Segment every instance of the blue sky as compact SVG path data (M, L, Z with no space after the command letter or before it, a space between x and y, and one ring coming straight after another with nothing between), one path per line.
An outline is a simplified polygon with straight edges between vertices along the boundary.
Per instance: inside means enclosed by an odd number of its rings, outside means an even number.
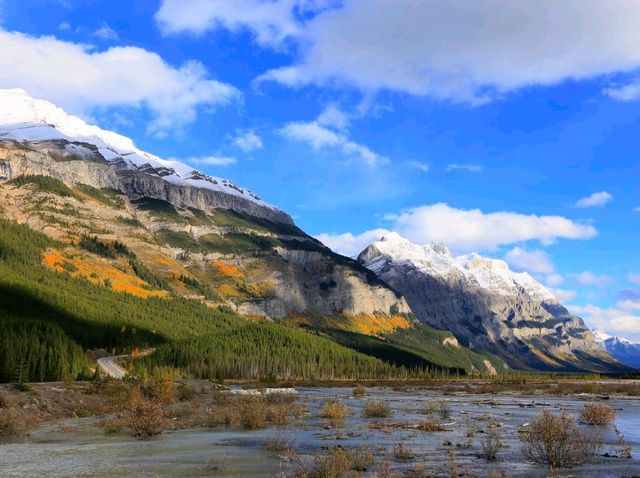
M65 0L0 1L0 87L23 87L35 97L47 99L102 126L132 137L141 148L163 157L183 159L211 174L231 178L292 215L300 226L337 250L353 255L386 230L396 230L415 242L442 241L458 254L473 251L507 260L515 270L526 270L551 288L592 326L640 341L640 259L637 254L640 233L640 162L637 158L640 126L640 5L622 1L564 0L560 2L347 0L177 0L124 2Z

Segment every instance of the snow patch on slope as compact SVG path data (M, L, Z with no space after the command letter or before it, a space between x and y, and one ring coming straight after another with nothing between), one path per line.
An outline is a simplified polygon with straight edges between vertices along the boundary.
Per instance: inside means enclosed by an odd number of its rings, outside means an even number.
M207 189L241 197L266 207L273 208L249 190L236 186L231 180L208 176L184 163L164 159L138 149L130 138L86 123L82 119L68 114L62 109L47 101L32 98L27 92L21 89L0 89L0 140L11 140L21 142L38 142L56 140L64 140L74 143L88 143L96 146L104 158L111 163L118 162L120 167L158 176L173 184Z
M481 256L475 253L461 256L455 258L446 247L440 244L417 245L413 243L396 233L392 232L370 246L376 249L381 254L368 262L367 267L375 272L379 272L389 260L398 266L407 265L412 266L426 274L447 280L453 277L457 277L470 283L479 288L489 290L493 293L508 295L524 294L535 300L543 302L558 303L555 296L526 272L517 273L510 270L506 262Z

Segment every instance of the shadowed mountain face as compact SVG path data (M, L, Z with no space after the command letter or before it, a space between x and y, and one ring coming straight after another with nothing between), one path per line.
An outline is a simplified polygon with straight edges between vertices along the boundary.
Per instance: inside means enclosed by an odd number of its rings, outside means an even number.
M505 262L474 255L454 257L441 245L418 246L394 233L367 247L359 256L359 262L374 272L384 281L404 296L418 319L435 327L450 330L462 344L471 348L490 351L498 355L514 368L549 370L584 370L605 371L625 368L597 346L593 335L580 318L572 314L556 300L553 295L526 273L511 272Z
M604 350L622 363L631 367L640 369L640 344L631 342L625 338L610 336L600 332L596 332L595 335L597 341Z

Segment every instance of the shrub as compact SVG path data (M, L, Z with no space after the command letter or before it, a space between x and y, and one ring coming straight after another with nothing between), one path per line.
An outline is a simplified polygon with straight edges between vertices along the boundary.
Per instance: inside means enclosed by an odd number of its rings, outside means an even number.
M584 463L591 452L590 440L579 429L573 415L563 411L560 415L554 415L545 409L540 415L532 420L528 428L520 437L524 444L522 451L526 458L538 464L546 464L553 468L562 467L570 467Z
M422 431L429 432L440 432L445 430L444 426L441 424L432 420L423 420L417 425L417 429Z
M355 397L361 397L365 395L366 395L366 391L365 387L360 384L359 384L355 387L354 387L352 392Z
M413 460L415 456L412 450L401 442L394 447L394 456L397 461L401 462L405 462Z
M614 421L616 417L616 413L615 410L608 406L601 404L590 403L592 404L586 404L580 415L580 420L584 423L589 425L602 426L608 425Z
M334 401L327 401L319 412L318 416L327 419L332 427L338 427L342 426L350 414L349 408L345 405L341 403Z
M494 461L497 457L497 452L501 449L503 445L501 441L500 432L496 429L492 429L485 437L481 445L482 449L481 453L481 457L488 461Z
M363 416L367 418L387 418L392 416L392 411L387 403L380 401L368 401L365 405L363 409Z
M255 430L265 427L267 419L267 413L264 401L260 398L250 397L242 401L238 410L238 424L243 428L247 430Z
M184 402L193 400L195 396L195 392L194 388L183 383L180 383L176 389L176 395L179 401Z
M352 455L346 450L340 447L335 447L328 450L326 454L316 457L312 468L302 475L306 478L340 478L349 476L352 465Z
M352 462L351 469L355 471L364 472L368 471L374 466L375 462L375 457L373 449L367 446L362 446L352 451Z
M9 407L7 408L0 408L0 436L21 436L28 430L37 424L37 419L33 413L14 407Z
M132 432L135 437L142 439L163 433L166 427L164 413L160 401L156 398L147 397L141 394L135 394L127 408L123 413L123 420L126 425Z

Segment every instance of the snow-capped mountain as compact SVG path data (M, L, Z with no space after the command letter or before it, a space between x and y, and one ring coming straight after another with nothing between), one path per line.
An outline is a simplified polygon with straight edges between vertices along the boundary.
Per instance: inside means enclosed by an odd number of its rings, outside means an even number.
M68 114L62 109L50 102L33 98L23 89L1 89L0 94L0 141L14 141L24 144L41 145L46 143L58 145L62 154L91 158L97 154L119 171L139 172L160 178L164 181L177 186L185 186L222 193L249 201L263 208L275 209L249 190L237 186L230 180L207 175L182 162L163 159L138 149L130 138L88 124L78 117Z
M501 356L512 367L565 370L578 369L595 370L608 368L615 363L597 344L593 335L580 318L573 315L559 303L555 296L528 274L512 272L506 262L473 254L454 257L445 246L437 244L420 245L412 243L394 232L369 245L357 259L405 297L414 313L421 320L431 325L452 331L462 344L491 351Z
M615 336L611 336L602 331L595 331L594 334L597 343L606 351L615 358L626 365L636 368L640 368L640 344L634 343L624 338Z

